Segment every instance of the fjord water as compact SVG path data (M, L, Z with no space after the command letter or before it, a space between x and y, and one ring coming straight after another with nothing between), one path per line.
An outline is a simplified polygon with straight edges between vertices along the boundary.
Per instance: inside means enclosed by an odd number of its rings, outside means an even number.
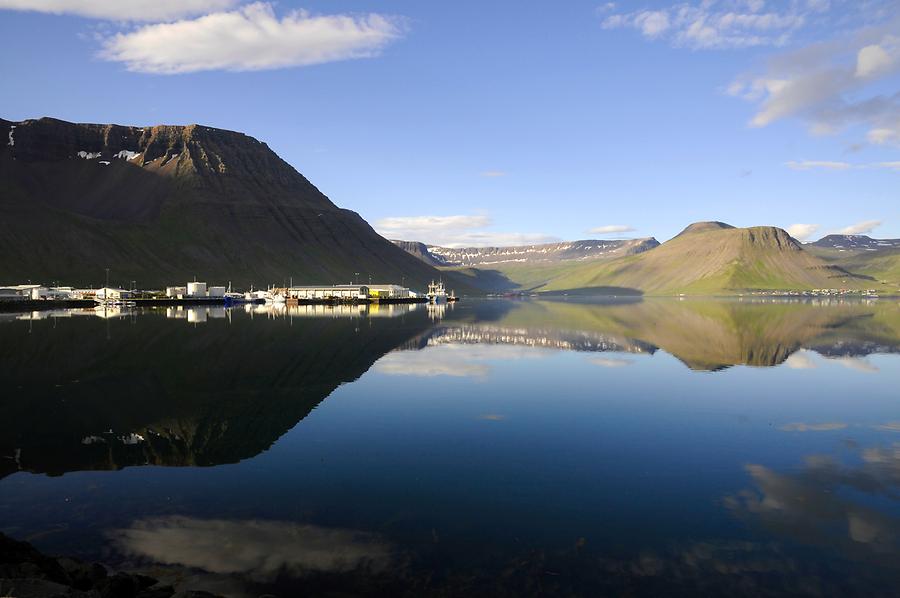
M532 595L896 595L900 565L900 303L887 299L865 302L636 299L629 301L472 300L453 306L168 309L136 312L86 311L0 315L0 531L47 551L170 576L184 585L232 595Z

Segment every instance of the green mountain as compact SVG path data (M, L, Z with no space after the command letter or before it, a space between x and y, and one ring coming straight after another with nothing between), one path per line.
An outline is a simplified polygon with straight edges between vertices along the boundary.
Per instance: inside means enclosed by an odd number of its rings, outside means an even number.
M735 228L720 222L694 223L672 239L652 250L598 264L588 264L572 269L549 282L538 291L596 292L640 293L656 295L679 294L729 294L757 290L799 290L819 288L864 288L872 285L872 280L849 272L833 264L829 264L807 251L784 230L772 227Z
M889 287L892 291L900 290L900 239L873 239L864 235L828 235L817 241L807 244L803 247L826 262L853 272L871 277L879 283L876 288Z
M29 280L83 285L103 283L108 267L112 283L127 284L134 279L142 287L158 287L195 278L221 284L231 280L236 286L279 284L292 276L295 283L345 283L352 280L395 281L421 287L440 273L378 235L357 213L337 207L315 186L261 142L243 134L198 125L139 127L73 123L44 118L19 122L0 120L0 138L7 140L0 151L0 281L4 284Z

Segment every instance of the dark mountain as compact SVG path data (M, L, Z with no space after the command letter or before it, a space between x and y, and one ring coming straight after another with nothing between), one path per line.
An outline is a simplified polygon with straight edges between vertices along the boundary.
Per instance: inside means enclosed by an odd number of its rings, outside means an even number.
M896 248L900 249L900 239L874 239L865 235L844 235L832 234L824 237L817 241L807 244L809 245L821 248L879 250Z
M489 267L494 268L507 264L547 264L568 261L582 261L596 259L605 259L639 253L656 247L660 244L653 238L645 238L630 240L582 240L566 242L518 246L450 248L405 241L392 241L397 245L429 264L439 266Z
M0 151L0 282L59 280L78 285L102 283L107 266L115 283L136 280L139 286L157 287L198 277L220 284L230 280L237 286L263 285L293 278L295 283L334 283L351 281L358 272L360 280L400 281L403 276L410 285L421 286L438 274L430 267L380 237L357 213L337 207L304 177L261 142L244 134L197 125L140 127L72 123L46 118L15 123L0 119L0 139L7 140Z

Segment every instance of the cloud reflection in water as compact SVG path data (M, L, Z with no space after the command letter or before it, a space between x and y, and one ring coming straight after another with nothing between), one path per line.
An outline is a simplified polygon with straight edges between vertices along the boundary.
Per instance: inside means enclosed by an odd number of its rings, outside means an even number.
M371 571L384 570L392 560L392 547L374 535L348 529L337 529L279 521L204 519L182 516L169 516L137 520L129 528L113 530L109 534L116 547L127 555L149 559L158 563L195 568L218 574L240 574L257 581L273 580L281 571L296 576L315 572L340 573L364 568Z

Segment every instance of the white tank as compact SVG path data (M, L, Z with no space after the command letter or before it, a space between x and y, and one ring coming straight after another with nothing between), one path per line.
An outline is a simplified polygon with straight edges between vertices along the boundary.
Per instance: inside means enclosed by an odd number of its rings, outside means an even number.
M225 297L226 287L222 286L213 286L209 287L209 291L208 296L211 297Z
M205 282L189 282L187 285L187 294L191 297L206 296L207 292L207 286Z

